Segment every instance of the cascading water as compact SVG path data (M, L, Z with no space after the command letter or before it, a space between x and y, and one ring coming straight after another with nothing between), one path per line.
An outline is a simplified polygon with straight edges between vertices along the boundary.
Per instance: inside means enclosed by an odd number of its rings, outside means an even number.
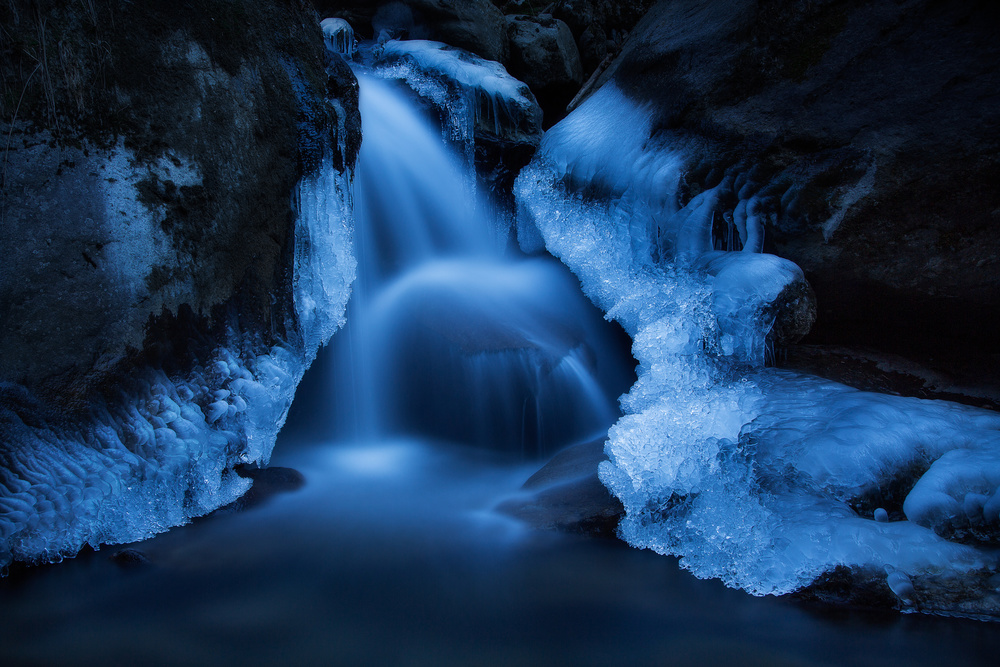
M504 257L503 233L484 214L457 157L448 152L438 131L395 84L361 73L360 80L364 139L358 162L355 186L356 247L360 264L345 331L334 339L330 372L334 385L332 428L338 439L418 436L539 454L580 439L602 437L616 417L615 398L628 384L630 361L566 268L553 260Z

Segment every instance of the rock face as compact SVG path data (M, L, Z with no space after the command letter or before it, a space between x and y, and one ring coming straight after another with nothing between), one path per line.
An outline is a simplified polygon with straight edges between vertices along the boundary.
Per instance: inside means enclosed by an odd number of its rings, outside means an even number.
M998 279L1000 192L995 186L1000 176L1000 47L994 38L999 23L997 11L981 3L939 3L922 0L889 3L681 0L658 3L636 28L613 67L604 75L634 100L655 105L658 116L656 136L689 156L688 197L733 177L732 194L719 200L721 217L738 212L741 202L753 204L765 218L765 249L799 263L816 292L820 310L812 341L861 344L919 356L955 349L992 351L1000 319L1000 283Z
M578 47L585 77L589 77L602 63L609 54L616 54L630 31L655 2L655 0L635 0L628 2L618 2L614 0L558 0L554 2L545 2L525 0L493 0L495 4L507 15L547 16L566 22Z
M65 62L53 55L25 85L20 107L6 107L4 131L10 142L4 156L3 225L10 253L0 269L0 314L5 324L1 336L0 378L46 394L81 396L143 348L150 320L188 308L209 327L214 310L237 298L246 329L280 335L285 323L279 300L287 277L293 190L306 162L314 163L336 130L336 117L321 99L326 87L321 45L310 39L316 29L304 5L289 9L270 2L252 9L246 3L226 2L199 8L139 10L124 2L115 19L131 21L129 31L110 31L112 9L92 15L56 7L41 28L31 11L3 17L20 35L42 31L54 43L59 39ZM6 86L19 89L15 62L24 68L30 55L7 42ZM313 155L299 155L300 134L312 141ZM266 24L277 20L285 29L274 31ZM86 35L97 35L99 49Z
M410 39L424 39L442 42L465 49L488 60L502 62L506 61L506 44L503 14L488 0L313 0L317 10L325 16L335 16L346 19L364 37L377 37L382 30Z
M583 72L580 60L580 55L569 28L564 22L549 16L535 17L517 15L506 17L510 53L508 69L517 78L523 81L531 88L545 113L544 125L550 126L564 115L566 107L578 90L583 80Z
M329 71L316 15L308 2L222 2L169 4L34 2L7 2L0 10L4 32L0 70L6 93L0 106L4 144L0 213L8 254L0 269L0 466L0 567L14 558L44 558L73 553L83 544L140 536L206 511L241 489L231 466L238 460L265 460L307 354L307 324L300 320L298 272L310 247L296 234L302 179L351 169L360 141L356 80L347 67L334 61Z
M560 0L552 4L551 10L552 16L565 22L569 27L578 44L585 76L590 76L601 64L608 55L617 53L628 34L648 10L655 4L655 0L637 0L630 2L618 2L614 0Z

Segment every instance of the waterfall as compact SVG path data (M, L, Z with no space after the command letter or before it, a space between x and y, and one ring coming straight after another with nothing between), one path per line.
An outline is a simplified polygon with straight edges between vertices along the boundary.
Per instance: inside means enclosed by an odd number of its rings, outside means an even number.
M615 399L628 383L630 360L621 353L608 324L580 292L577 281L555 260L507 256L497 222L487 217L488 207L478 203L460 159L442 141L440 132L399 85L361 72L359 76L364 139L358 160L354 193L358 274L344 332L335 337L328 370L332 405L330 427L337 439L430 438L486 446L536 455L585 438L602 437L617 415Z

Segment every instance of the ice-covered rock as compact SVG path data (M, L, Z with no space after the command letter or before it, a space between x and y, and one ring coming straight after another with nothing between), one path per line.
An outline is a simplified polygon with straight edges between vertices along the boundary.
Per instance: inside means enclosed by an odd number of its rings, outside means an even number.
M434 42L411 40L385 42L376 65L376 74L388 78L401 79L422 98L431 104L441 120L445 139L456 144L467 165L474 165L480 184L492 194L491 201L504 208L513 209L512 184L518 172L530 160L542 138L542 112L528 86L511 77L499 63L484 60L465 51Z
M773 0L764 7L755 0L657 2L636 26L600 82L613 81L636 106L655 108L657 133L670 136L673 148L692 143L684 186L694 193L717 186L729 172L738 179L719 210L723 219L757 210L766 228L768 249L799 264L810 278L824 312L818 333L827 341L940 359L942 347L980 369L993 352L1000 307L996 259L1000 254L1000 239L993 232L1000 194L991 184L998 180L992 157L1000 140L1000 106L988 102L1000 83L1000 44L994 38L995 18L987 5L916 0L905 5L813 3ZM604 0L558 0L552 11L578 35L611 5L632 12L640 3L611 3Z
M517 180L521 245L540 242L574 271L589 297L633 337L633 355L640 363L637 382L621 400L624 415L609 432L599 477L626 508L618 533L632 545L682 557L681 564L700 577L714 577L759 595L796 591L836 572L857 572L856 581L892 588L902 605L964 613L998 613L981 579L1000 565L996 552L980 545L995 539L990 527L998 511L994 460L1000 448L1000 417L995 412L950 403L868 393L814 377L762 368L769 332L777 326L793 337L814 316L815 306L798 267L784 259L760 253L763 224L771 205L746 186L746 176L723 176L715 187L693 195L683 187L684 172L695 162L686 143L673 147L665 136L652 133L655 114L651 105L630 100L611 82L546 134L538 155ZM946 580L968 583L959 596ZM870 572L896 572L888 583ZM789 308L785 324L778 311Z
M973 443L972 448L950 450L935 460L906 497L903 508L908 519L920 525L927 526L946 537L996 543L1000 537L1000 438L994 437L982 442Z
M3 128L13 139L5 156L2 216L10 252L0 268L0 342L0 569L15 559L39 563L74 554L82 547L140 539L208 512L240 495L249 483L233 472L240 463L266 463L299 378L317 349L342 320L354 272L348 180L361 133L349 127L351 99L329 99L327 92L350 88L351 72L322 72L326 54L314 13L303 5L268 2L230 4L210 16L183 6L141 7L123 3L114 14L130 31L103 34L100 50L73 41L74 80L58 80L49 91L57 113L36 108L31 94L20 111L36 123ZM26 21L4 27L13 35L90 37L77 31L86 9L70 7L48 14L40 27Z
M365 36L377 37L383 31L393 36L440 41L466 50L488 60L504 62L506 55L503 14L488 0L315 0L315 5L325 15L346 18Z
M403 62L416 71L380 70L386 75L398 75L410 82L417 92L444 106L463 104L471 114L457 108L452 114L454 125L459 126L459 116L467 116L473 123L471 128L454 127L462 140L469 140L474 132L487 133L506 140L537 145L541 137L541 112L533 95L526 85L513 77L498 63L484 60L464 51L441 43L421 40L393 40L383 46L380 57L383 62ZM418 74L435 77L439 86L457 87L465 99L444 101L431 82L419 81Z
M323 32L325 45L328 50L342 55L349 59L352 58L357 49L353 28L346 20L339 18L326 18L321 21L321 28Z
M0 429L4 446L0 482L0 568L14 560L47 561L75 554L82 545L137 541L236 500L250 484L232 470L237 464L266 464L298 382L317 349L343 322L355 267L352 251L352 224L345 176L328 163L319 173L300 184L294 284L300 343L279 345L257 355L220 346L182 375L149 367L121 380L117 397L100 400L68 423L18 385L0 384ZM229 336L235 349L248 345L232 332Z

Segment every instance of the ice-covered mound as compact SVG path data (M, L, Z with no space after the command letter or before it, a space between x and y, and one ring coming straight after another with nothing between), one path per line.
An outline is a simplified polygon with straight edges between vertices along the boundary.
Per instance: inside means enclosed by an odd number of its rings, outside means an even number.
M997 614L1000 601L986 582L997 567L998 494L997 455L1000 450L1000 418L994 412L944 403L866 393L817 378L761 368L769 332L809 315L810 299L796 292L805 282L794 263L759 253L764 212L760 202L734 178L723 177L718 186L683 201L681 184L686 157L654 132L649 109L632 103L610 83L546 135L538 155L517 180L519 241L528 247L541 242L577 274L587 295L632 335L639 380L621 400L624 416L609 432L601 479L626 507L619 534L634 546L680 556L682 564L700 577L713 577L756 594L781 594L797 590L840 568L866 573L867 580L911 607L980 614ZM783 296L793 295L791 322L779 322ZM720 217L729 225L730 239L718 239Z
M342 55L349 59L352 58L357 49L357 45L353 29L346 20L339 18L325 18L320 24L323 33L325 46L328 50Z
M320 171L299 183L293 290L295 308L294 341L256 352L257 343L228 334L229 345L215 348L183 375L148 366L135 372L102 401L70 419L14 385L0 385L0 433L4 446L0 456L0 569L12 561L45 562L76 554L82 546L135 541L181 524L238 498L250 484L233 471L238 464L266 464L301 376L318 349L342 323L355 271L348 175L335 170L328 158Z
M222 347L181 380L150 368L125 388L127 399L97 408L89 419L69 427L57 419L22 421L21 416L35 412L4 408L0 421L9 452L0 473L0 567L14 560L45 562L76 554L82 546L139 540L206 513L239 497L250 485L232 471L236 463L265 463L304 365L298 355L281 347L248 361Z
M382 45L379 56L380 72L383 76L406 79L417 92L428 97L440 107L451 107L450 114L452 139L470 143L475 133L488 133L505 140L537 145L541 135L541 111L533 95L526 85L513 77L499 63L485 60L465 51L437 42L421 40L391 40ZM457 100L453 97L455 87L462 93ZM396 68L386 68L386 64L395 64Z

